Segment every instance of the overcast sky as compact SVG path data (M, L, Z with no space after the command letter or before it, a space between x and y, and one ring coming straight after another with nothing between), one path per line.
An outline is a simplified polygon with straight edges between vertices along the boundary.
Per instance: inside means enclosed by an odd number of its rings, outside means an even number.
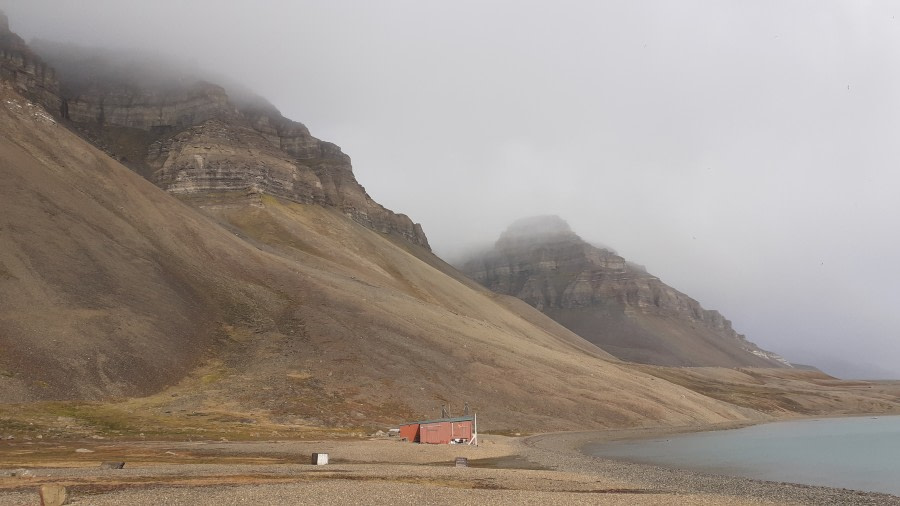
M900 375L900 196L900 3L855 1L581 1L577 2L271 1L95 1L0 0L14 30L27 39L41 37L98 46L154 48L235 78L269 99L288 117L305 123L317 137L337 143L352 157L357 177L377 201L422 223L436 253L452 260L472 245L491 243L513 219L536 214L559 214L585 239L607 244L709 308L721 310L751 340L794 361L817 363L835 372L859 376Z

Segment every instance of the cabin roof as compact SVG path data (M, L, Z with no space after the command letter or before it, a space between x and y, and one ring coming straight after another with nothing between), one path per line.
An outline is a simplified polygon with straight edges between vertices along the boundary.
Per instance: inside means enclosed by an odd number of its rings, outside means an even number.
M437 419L421 421L407 422L402 425L412 425L416 424L420 425L427 424L443 422L454 422L473 421L475 417L471 416L462 416L458 417L453 417Z

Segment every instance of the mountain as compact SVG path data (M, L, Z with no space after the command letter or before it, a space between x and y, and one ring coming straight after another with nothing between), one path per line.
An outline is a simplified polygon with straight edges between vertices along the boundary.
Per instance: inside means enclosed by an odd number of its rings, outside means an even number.
M617 364L611 357L545 317L442 272L451 270L422 246L371 231L334 208L259 195L210 208L210 215L179 201L66 130L41 109L4 84L0 96L0 166L5 183L0 189L0 343L0 402L122 398L164 393L152 404L152 412L202 412L296 424L337 426L429 416L442 402L460 406L466 400L492 426L562 428L632 424L655 420L673 424L746 418L747 411Z
M158 415L195 413L315 426L342 426L430 416L443 402L460 407L465 400L493 426L558 428L643 423L650 419L671 423L744 419L748 411L623 367L605 353L532 309L478 287L432 254L418 227L369 200L353 178L348 159L333 145L311 138L299 124L281 122L269 131L228 105L206 118L212 98L145 94L112 107L102 98L102 119L92 123L72 111L89 109L92 96L64 97L57 113L40 105L34 79L5 79L0 90L0 172L0 348L0 403L146 397L142 410ZM112 157L145 143L150 180ZM157 96L166 106L153 120L122 127L109 118L145 118L135 104ZM26 77L34 69L7 46L4 63ZM298 183L292 188L277 186L281 173ZM106 145L94 134L121 141Z
M258 427L297 430L313 427L373 427L436 415L442 403L457 408L467 401L485 429L544 430L700 423L769 419L773 414L895 409L898 397L886 386L845 386L821 373L708 369L687 371L625 364L520 300L489 291L431 253L421 226L373 201L354 178L349 160L336 145L312 137L303 125L284 118L261 99L235 98L218 85L146 71L157 78L135 82L104 59L93 64L81 49L56 71L48 63L65 53L37 53L7 29L0 38L0 178L0 419L0 429L35 436L49 427L66 435L82 425L104 434L142 434L150 428L177 427L176 437L203 436L210 426L223 423L244 437L271 437Z
M486 287L498 293L516 296L589 341L621 359L634 362L669 366L774 367L790 367L789 363L777 355L759 348L733 329L730 322L717 311L702 308L697 301L667 285L638 265L629 262L609 249L592 245L575 234L564 220L555 216L540 216L515 222L502 234L492 250L463 262L461 270Z
M314 203L335 208L364 225L379 232L398 235L416 244L428 247L427 239L421 227L406 216L386 209L371 198L353 175L350 159L337 145L314 138L303 124L284 118L276 108L262 99L243 92L233 101L223 87L208 82L185 69L137 55L99 52L73 46L39 41L34 48L55 68L59 81L59 108L61 119L93 144L156 184L172 193L189 194L236 192L267 194L302 203Z
M57 114L60 110L62 103L60 96L60 85L54 69L49 65L28 46L21 37L10 30L7 16L0 11L0 79L13 84L17 91L45 108L53 114Z

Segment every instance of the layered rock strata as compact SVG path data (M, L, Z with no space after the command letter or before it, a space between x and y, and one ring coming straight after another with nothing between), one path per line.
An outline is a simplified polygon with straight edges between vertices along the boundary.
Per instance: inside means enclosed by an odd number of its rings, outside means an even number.
M52 68L33 54L19 38L7 30L7 39L0 39L4 75L9 74L33 92L32 96L47 96L38 101L63 118L93 144L173 194L192 194L192 202L202 204L204 194L220 198L223 191L266 194L298 202L334 207L362 225L379 232L394 235L419 246L430 248L423 229L406 215L394 213L374 201L354 177L350 158L337 145L314 138L305 125L285 118L270 104L256 96L234 103L224 88L182 73L148 64L146 69L127 59L103 58L71 48L43 42L37 45L47 60L60 68L58 82Z
M731 322L717 311L704 309L697 301L667 285L641 267L628 262L611 250L591 245L577 236L561 218L551 216L519 221L500 237L492 251L464 263L461 268L472 278L495 292L515 296L552 317L583 337L622 359L661 365L694 366L751 366L784 367L790 365L776 354L761 349L733 329Z
M153 142L148 149L147 161L153 171L152 180L173 194L198 194L236 191L271 195L302 203L335 207L354 220L378 232L397 235L412 243L428 248L427 239L421 226L404 215L392 212L370 198L353 174L349 157L336 145L316 139L300 124L284 130L273 129L257 130L261 123L232 122L211 119L172 136Z
M140 89L125 86L117 87L94 86L80 94L64 100L67 118L77 123L83 123L131 128L162 133L180 130L214 118L225 120L234 120L238 118L237 110L229 102L224 89L218 86L203 82L198 82L180 89L161 91Z
M35 102L40 104L53 114L59 114L62 104L60 97L60 85L54 70L29 48L18 35L10 31L7 16L0 11L0 80L11 82L19 93Z

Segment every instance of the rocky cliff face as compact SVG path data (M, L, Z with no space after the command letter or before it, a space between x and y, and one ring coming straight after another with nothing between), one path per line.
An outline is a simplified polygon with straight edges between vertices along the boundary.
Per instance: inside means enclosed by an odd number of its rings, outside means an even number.
M154 141L148 148L147 162L152 170L152 180L171 193L180 195L229 192L271 195L306 204L315 204L337 208L349 217L381 233L397 235L412 243L428 248L427 239L421 227L405 215L392 212L371 199L353 175L349 157L336 145L315 139L299 124L287 130L256 130L260 122L251 123L211 119L171 136Z
M65 116L76 123L104 125L137 129L162 133L180 130L214 118L228 121L237 119L239 115L234 106L230 104L223 88L203 82L198 82L182 88L166 90L154 90L122 85L93 85L79 94L65 99Z
M224 191L243 197L247 194L267 194L297 202L337 208L348 217L376 231L397 236L422 247L430 248L421 226L405 216L386 209L372 199L354 177L350 158L337 145L314 138L303 124L284 118L274 107L258 97L234 102L224 88L199 79L194 75L176 72L157 63L142 65L126 58L98 57L92 53L45 42L36 46L49 62L59 69L59 82L53 69L37 56L14 34L0 30L0 47L4 76L31 91L31 96L64 119L92 143L171 193L192 196L192 202L203 205L203 195L214 195L218 203Z
M7 16L0 11L0 79L13 83L17 91L31 100L40 104L53 114L60 112L61 102L59 94L60 86L53 68L48 65L26 45L18 35L10 31Z
M577 236L561 218L551 216L523 220L512 225L498 240L493 251L464 263L462 270L480 283L496 292L516 296L549 315L567 327L622 359L664 365L699 365L788 367L781 357L761 349L736 332L719 311L703 309L697 301L680 292L608 249L593 246Z

